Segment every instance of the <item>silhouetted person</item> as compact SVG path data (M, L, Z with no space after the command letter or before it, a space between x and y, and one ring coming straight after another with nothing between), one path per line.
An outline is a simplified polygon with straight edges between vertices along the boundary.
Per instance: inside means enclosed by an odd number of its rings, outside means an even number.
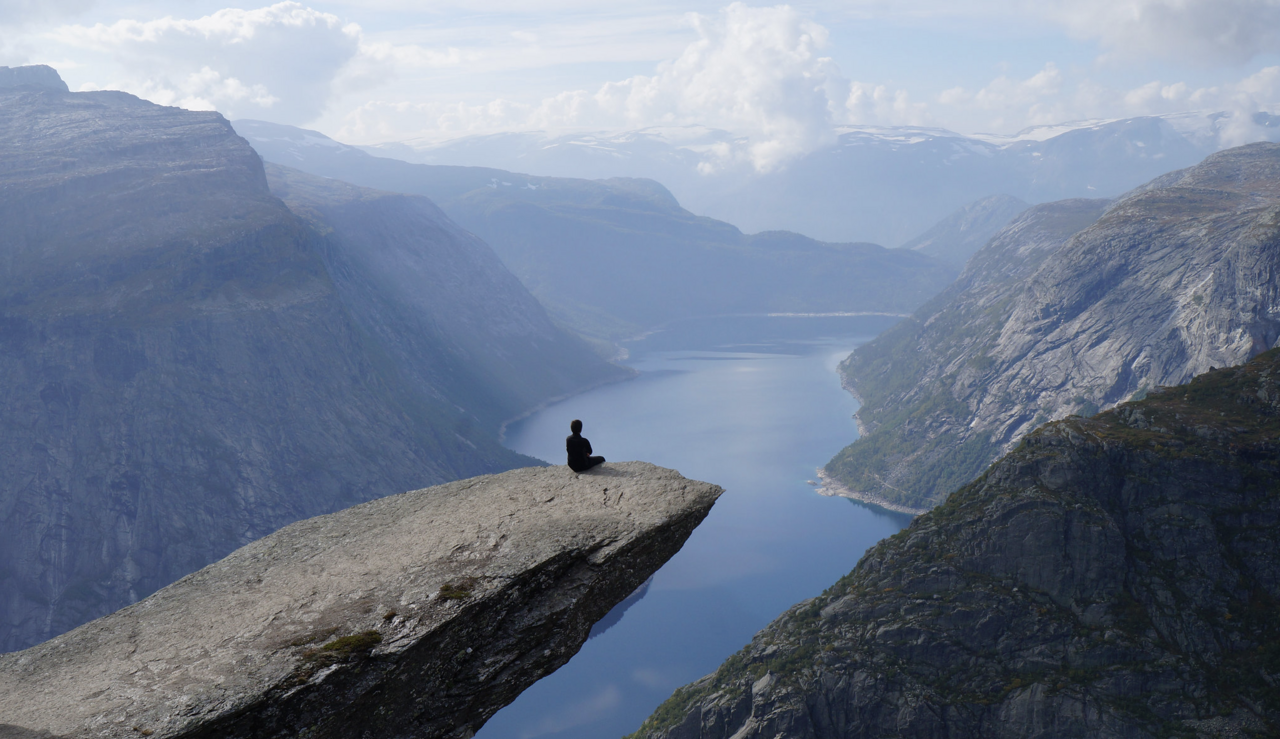
M566 449L568 458L567 465L576 472L583 472L606 461L603 456L591 456L593 450L589 441L581 436L582 422L576 419L571 422L571 435L566 438Z

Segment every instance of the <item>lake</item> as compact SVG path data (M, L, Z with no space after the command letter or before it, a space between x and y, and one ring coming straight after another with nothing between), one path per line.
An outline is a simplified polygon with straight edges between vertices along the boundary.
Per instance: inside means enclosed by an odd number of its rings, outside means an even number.
M711 672L786 608L825 589L851 570L867 547L907 525L909 518L814 492L815 471L858 435L852 418L857 402L840 386L835 366L852 350L892 324L895 319L882 317L734 317L685 321L626 344L637 377L573 397L508 426L505 442L511 449L561 465L570 420L580 418L596 452L614 461L645 460L724 487L726 492L680 552L655 575L644 590L605 619L579 653L562 669L538 682L490 720L477 735L481 739L614 739L633 732L674 689Z

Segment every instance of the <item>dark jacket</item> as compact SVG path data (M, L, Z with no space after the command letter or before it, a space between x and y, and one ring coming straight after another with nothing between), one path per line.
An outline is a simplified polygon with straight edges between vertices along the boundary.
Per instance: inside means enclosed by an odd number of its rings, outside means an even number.
M568 459L568 465L575 469L586 466L593 451L589 440L579 434L572 434L566 438L566 448Z

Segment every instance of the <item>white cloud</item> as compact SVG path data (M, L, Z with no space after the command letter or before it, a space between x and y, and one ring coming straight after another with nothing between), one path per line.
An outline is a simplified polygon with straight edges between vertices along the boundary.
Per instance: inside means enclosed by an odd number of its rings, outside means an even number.
M891 90L885 86L855 82L850 85L850 92L845 104L844 122L856 124L901 125L921 125L932 122L926 103L913 103L906 90Z
M1015 130L1028 126L1059 122L1067 115L1062 94L1065 83L1064 75L1054 63L1048 63L1035 74L1025 79L1013 78L1007 75L1000 75L978 90L971 92L961 87L951 88L940 93L937 100L939 104L950 108L972 112L979 111L989 130Z
M306 123L323 112L341 72L360 52L360 29L332 15L309 9L293 1L254 10L225 9L204 17L191 20L168 17L150 21L122 20L109 25L63 26L50 33L50 38L75 49L109 55L118 64L118 78L88 80L84 87L123 89L162 104L218 110L230 117L268 117L279 122Z
M1280 0L1073 0L1043 5L1049 17L1063 25L1078 37L1100 41L1114 57L1129 58L1149 55L1180 60L1192 59L1207 63L1244 63L1262 54L1280 52Z
M501 99L480 104L380 101L363 104L348 116L338 136L361 141L418 136L435 137L517 129L632 128L656 125L705 125L730 130L745 137L741 145L724 145L712 152L706 168L724 167L742 161L764 172L833 140L835 126L844 123L916 123L925 119L925 106L910 102L905 92L849 82L831 59L821 54L828 41L828 31L788 5L756 8L737 2L712 15L691 14L686 18L699 37L674 58L658 65L654 73L606 83L594 92L572 89L531 104Z

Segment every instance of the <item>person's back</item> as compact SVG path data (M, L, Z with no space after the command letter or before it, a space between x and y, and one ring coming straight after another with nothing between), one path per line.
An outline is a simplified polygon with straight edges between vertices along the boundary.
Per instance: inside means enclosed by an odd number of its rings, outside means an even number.
M567 465L576 472L583 472L606 461L603 456L591 456L593 451L589 441L585 437L581 436L582 424L580 420L575 419L571 423L571 435L566 438Z

